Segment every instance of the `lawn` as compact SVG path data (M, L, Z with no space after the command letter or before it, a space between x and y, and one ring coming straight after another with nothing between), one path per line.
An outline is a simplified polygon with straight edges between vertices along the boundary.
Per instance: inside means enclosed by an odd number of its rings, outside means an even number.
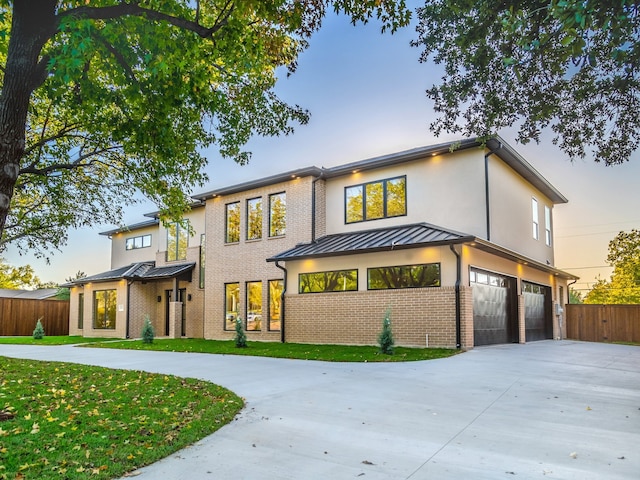
M425 348L412 348L396 347L394 355L384 355L379 352L379 347L372 346L321 345L272 342L248 342L247 348L237 348L232 340L225 341L197 339L155 339L152 344L145 344L141 340L125 341L117 341L105 343L92 343L87 347L183 352L259 356L296 359L342 362L393 362L427 360L448 357L457 354L458 350L451 349Z
M36 340L31 336L10 336L6 337L0 336L0 344L12 344L35 345L64 345L84 343L108 341L108 338L94 338L78 336L45 336L41 339Z
M243 400L228 390L207 382L136 371L126 371L54 362L43 362L0 357L0 480L25 479L111 479L156 461L212 433L233 419L243 405Z

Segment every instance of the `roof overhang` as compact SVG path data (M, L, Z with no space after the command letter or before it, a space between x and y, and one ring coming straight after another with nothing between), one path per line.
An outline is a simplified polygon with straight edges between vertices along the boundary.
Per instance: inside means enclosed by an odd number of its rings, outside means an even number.
M192 272L195 267L195 262L157 267L155 266L155 262L140 262L116 269L90 276L78 279L60 286L69 288L76 286L82 286L89 283L101 283L125 280L131 282L139 281L145 283L170 279L175 279L187 281L191 281Z

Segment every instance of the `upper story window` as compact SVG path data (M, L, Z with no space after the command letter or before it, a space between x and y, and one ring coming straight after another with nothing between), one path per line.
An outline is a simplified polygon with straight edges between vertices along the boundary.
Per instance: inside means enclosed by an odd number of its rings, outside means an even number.
M126 239L126 244L125 246L126 250L130 250L149 247L151 246L151 233L146 235L131 237Z
M531 202L532 208L532 235L535 240L539 240L539 226L538 205L538 201L533 197Z
M374 182L345 187L345 223L352 223L406 215L406 175Z
M237 243L240 239L240 202L236 202L232 203L226 204L225 219L225 243Z
M551 246L552 242L551 223L551 209L547 206L544 207L545 217L545 242L547 246Z
M188 239L189 235L188 230L188 224L183 226L176 222L167 227L167 261L185 260L187 255Z
M254 240L262 238L262 197L250 199L246 203L247 213L246 219L247 225L246 236L247 240Z
M269 195L269 237L282 236L286 234L286 193L284 192Z

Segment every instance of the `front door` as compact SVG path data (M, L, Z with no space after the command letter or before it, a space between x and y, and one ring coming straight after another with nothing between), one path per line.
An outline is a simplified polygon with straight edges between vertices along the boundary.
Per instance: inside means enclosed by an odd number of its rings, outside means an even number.
M182 302L181 335L182 336L186 336L186 289L184 288L178 290L178 300L176 301ZM165 290L165 336L169 336L169 306L172 301L173 294L173 290Z

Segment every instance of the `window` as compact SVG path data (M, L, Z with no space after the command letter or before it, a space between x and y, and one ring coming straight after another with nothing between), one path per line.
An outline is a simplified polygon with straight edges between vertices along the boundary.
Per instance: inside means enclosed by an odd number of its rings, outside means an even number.
M188 230L188 222L185 222L185 226L183 226L179 223L176 222L167 227L167 261L185 260L187 255L188 239L189 235Z
M200 248L199 263L199 288L203 289L205 285L205 273L206 251L206 239L205 234L201 234Z
M110 290L102 290L94 292L94 329L115 329L116 319L116 289Z
M280 331L281 327L281 308L282 296L284 289L284 284L283 280L269 280L269 316L268 331Z
M545 217L545 242L547 246L551 246L552 241L551 228L551 209L547 206L544 207Z
M79 293L78 298L78 329L83 329L84 317L84 293Z
M224 330L235 330L235 322L238 317L239 294L240 288L239 283L227 283L225 286L225 317Z
M534 239L537 240L539 239L539 234L538 211L538 203L536 199L532 197L532 234Z
M262 284L261 280L256 282L246 282L247 302L246 309L247 314L246 321L246 331L261 331L262 309Z
M269 236L272 237L286 235L286 192L280 193L269 195Z
M402 176L385 180L347 187L345 189L345 223L352 223L406 215L406 177Z
M351 291L357 291L358 287L358 271L355 269L351 270L327 271L326 272L306 273L299 274L299 293L313 293L328 292Z
M247 240L254 240L262 238L262 198L247 199L247 225L246 236Z
M151 233L146 235L131 237L126 239L126 244L125 246L126 250L130 250L144 248L151 246Z
M226 230L225 243L235 243L239 242L240 238L240 202L235 202L226 205L226 220L225 218L226 227L225 232Z
M403 266L368 268L368 290L408 288L429 287L440 287L440 263L433 263L431 264L426 264Z

